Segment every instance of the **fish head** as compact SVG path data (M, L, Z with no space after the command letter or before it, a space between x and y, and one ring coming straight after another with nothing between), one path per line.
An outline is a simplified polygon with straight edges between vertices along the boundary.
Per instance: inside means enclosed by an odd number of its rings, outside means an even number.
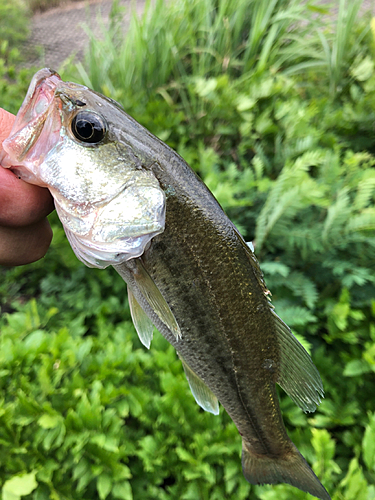
M73 249L80 260L91 267L107 267L141 255L152 238L164 230L165 222L165 195L156 178L129 141L123 140L126 135L120 124L126 124L126 114L116 102L76 83L62 81L58 73L45 68L34 75L24 101L18 113L10 135L3 143L3 151L0 161L1 165L12 170L23 180L49 189L54 198L57 212Z

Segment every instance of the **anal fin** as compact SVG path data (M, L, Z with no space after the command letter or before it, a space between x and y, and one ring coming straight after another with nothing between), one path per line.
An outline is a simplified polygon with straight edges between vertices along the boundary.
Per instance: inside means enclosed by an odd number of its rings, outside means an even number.
M202 407L206 411L218 415L219 413L219 406L217 398L207 386L201 379L190 367L183 358L179 355L192 393L198 405Z

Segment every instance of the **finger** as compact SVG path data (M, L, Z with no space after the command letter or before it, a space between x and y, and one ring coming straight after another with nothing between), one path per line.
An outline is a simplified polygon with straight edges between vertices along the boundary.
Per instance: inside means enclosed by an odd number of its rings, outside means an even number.
M30 263L40 259L46 254L52 238L52 230L46 218L34 224L26 227L19 228L7 227L0 227L0 265L9 266L16 266Z
M12 227L23 226L36 223L46 217L54 208L52 197L48 189L29 184L20 179L8 169L0 168L0 225Z
M38 222L48 215L53 209L53 201L51 196L47 189L25 183L9 170L0 168L0 225L12 227L24 226ZM0 109L0 151L2 143L8 136L15 120L15 116L1 108Z
M2 144L2 143L9 135L15 119L15 116L5 110L1 108L0 109L0 149Z

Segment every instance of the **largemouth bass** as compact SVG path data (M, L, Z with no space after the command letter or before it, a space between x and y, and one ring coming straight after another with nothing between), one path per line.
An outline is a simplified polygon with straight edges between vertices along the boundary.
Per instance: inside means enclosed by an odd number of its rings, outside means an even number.
M9 138L4 143L3 165L12 169L25 181L49 188L55 200L56 209L76 256L88 266L104 268L112 264L127 283L132 318L141 341L149 348L154 325L175 348L182 362L190 386L197 403L207 411L218 414L218 400L233 420L242 438L242 463L244 476L252 484L288 483L323 500L330 500L329 495L288 436L282 420L275 384L279 384L304 411L313 412L324 393L320 376L309 355L273 310L257 259L208 189L179 155L126 114L116 102L75 83L63 82L57 73L44 68L34 76Z

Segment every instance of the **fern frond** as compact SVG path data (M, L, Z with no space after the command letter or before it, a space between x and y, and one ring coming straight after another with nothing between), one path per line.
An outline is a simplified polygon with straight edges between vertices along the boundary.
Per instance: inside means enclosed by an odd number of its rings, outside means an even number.
M293 225L289 230L287 234L287 248L289 249L298 248L301 252L302 258L306 258L308 254L315 253L315 254L320 253L324 250L321 239L321 228L319 224L314 223L311 225Z
M296 187L290 189L284 193L281 192L284 185L284 182L277 182L270 194L265 205L258 218L255 236L258 249L261 248L266 238L274 226L280 219L281 217L292 209L294 213L300 204L298 195L299 189Z
M315 283L302 273L297 271L295 271L289 274L287 287L291 289L294 295L302 297L302 298L309 309L313 309L314 306L318 298L318 292Z
M354 202L354 208L359 210L367 207L371 200L375 194L375 172L370 171L371 176L367 175L363 180L359 182L356 196Z
M283 301L274 301L275 309L284 322L291 326L304 326L310 323L316 322L317 318L306 307L285 305L284 306Z
M337 196L336 202L329 207L323 229L322 237L323 241L327 241L330 235L332 237L340 231L341 231L345 223L346 223L351 210L350 206L349 189L347 187L340 190Z
M375 230L375 207L373 208L369 208L362 211L361 213L350 218L346 227L346 232L355 232L364 231Z
M294 172L301 171L307 171L313 166L318 166L323 164L325 160L326 156L325 152L318 149L315 149L307 151L297 158L292 166L291 170Z
M323 165L326 160L326 153L319 150L306 151L291 164L286 165L268 195L267 200L257 220L256 237L258 249L262 246L267 237L277 223L282 226L285 232L291 225L292 219L299 211L312 204L321 204L324 194L322 188L317 185L314 179L308 175L308 171L312 165Z
M267 276L267 274L272 275L278 274L285 278L289 275L290 271L290 268L286 265L281 262L272 261L270 262L265 262L261 263L261 269L265 276Z

